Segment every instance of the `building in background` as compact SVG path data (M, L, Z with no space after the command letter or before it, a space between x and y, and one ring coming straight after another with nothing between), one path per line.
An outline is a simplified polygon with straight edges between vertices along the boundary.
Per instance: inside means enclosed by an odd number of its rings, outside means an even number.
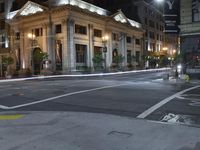
M153 4L146 3L145 1L139 1L134 4L138 7L136 9L141 23L146 32L145 33L145 51L159 51L161 50L163 46L164 36L163 29L164 31L164 21L162 16L162 12L161 12L153 6Z
M189 68L200 68L200 1L198 0L181 0L180 5L180 14L181 18L180 23L180 33L181 49L181 53L183 58L183 62L186 67Z
M175 53L178 51L179 47L178 40L179 42L179 31L178 27L179 21L179 0L168 0L160 2L156 0L140 0L126 1L128 0L123 1L105 0L104 3L108 8L108 9L112 11L117 9L121 9L125 14L127 16L141 23L146 32L145 31L144 39L145 43L144 44L144 53L143 53L146 57L146 58L150 57L153 58L154 56L152 57L152 53L158 53L155 55L161 55L166 57L170 59L166 61L172 61L173 58L174 60ZM154 65L150 65L147 61L146 66L147 67L155 66L155 61L160 61L151 59Z
M179 4L180 6L180 1L178 0L167 0L162 4L164 8L163 12L164 16L165 27L164 30L165 37L164 42L165 40L165 46L168 52L168 57L170 61L173 61L176 57L177 59L177 55L180 54L180 47L179 28L178 26L180 22L180 9Z
M9 12L6 18L6 22L8 22L10 26L9 35L9 47L15 57L15 62L21 70L30 69L33 73L38 74L39 66L40 65L35 58L36 53L47 52L51 61L50 67L54 71L59 71L63 73L66 73L70 71L76 71L82 68L92 68L94 65L92 60L95 54L102 54L105 60L104 65L108 68L112 66L114 62L114 57L121 55L123 56L124 60L122 65L125 67L131 63L129 58L133 55L136 56L136 65L139 65L141 60L143 46L142 42L144 31L140 23L137 22L126 17L122 11L118 11L113 14L106 10L86 2L79 0L51 0L50 3L43 3L43 4L31 2L30 1L24 4L20 9L14 10ZM17 68L17 66L13 66L13 70Z

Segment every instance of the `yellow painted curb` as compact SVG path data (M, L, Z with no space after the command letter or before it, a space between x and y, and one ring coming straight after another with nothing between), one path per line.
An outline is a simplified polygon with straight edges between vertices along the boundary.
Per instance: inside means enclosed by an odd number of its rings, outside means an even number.
M19 119L25 116L23 115L0 115L0 120L14 120Z

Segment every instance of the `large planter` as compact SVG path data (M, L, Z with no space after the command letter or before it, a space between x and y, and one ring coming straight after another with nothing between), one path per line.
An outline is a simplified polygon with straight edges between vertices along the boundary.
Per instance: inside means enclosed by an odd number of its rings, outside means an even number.
M12 77L12 75L5 75L6 79L11 79Z
M30 70L31 69L22 69L18 71L18 77L30 77L32 74Z

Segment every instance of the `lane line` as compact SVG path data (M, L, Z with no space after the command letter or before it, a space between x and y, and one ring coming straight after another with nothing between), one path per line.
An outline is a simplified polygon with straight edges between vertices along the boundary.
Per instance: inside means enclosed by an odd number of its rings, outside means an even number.
M175 94L163 100L150 108L145 111L136 117L142 119L144 119L145 118L155 111L161 107L175 98L181 95L182 94L186 93L187 92L195 89L200 88L200 85L194 87L187 89L186 89Z
M11 82L25 81L28 80L43 79L55 78L70 77L92 77L105 76L120 75L132 73L140 73L147 72L162 71L168 71L171 69L169 68L162 68L158 69L153 69L143 70L139 70L127 71L123 72L107 73L92 74L88 74L74 75L62 75L46 76L40 76L36 77L22 78L12 79L0 80L0 83Z
M8 109L9 107L2 105L0 105L0 109Z
M50 101L61 98L73 95L84 93L95 91L100 90L111 88L118 87L126 85L130 85L132 83L125 83L127 84L122 84L107 86L97 88L86 90L79 91L65 94L49 98L33 102L19 105L10 107L4 106L3 105L2 109L9 110L19 108L28 106L37 104Z
M190 97L186 98L188 97L177 96L178 99L185 100L196 101L200 101L200 99L194 98L188 98Z

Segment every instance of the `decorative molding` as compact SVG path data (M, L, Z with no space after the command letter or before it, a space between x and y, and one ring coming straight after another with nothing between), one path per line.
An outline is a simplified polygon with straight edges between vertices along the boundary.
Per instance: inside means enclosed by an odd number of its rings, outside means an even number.
M66 25L68 20L69 19L62 19L61 21L63 25Z
M67 20L67 23L70 25L74 25L75 22L74 19L73 20L70 16Z

